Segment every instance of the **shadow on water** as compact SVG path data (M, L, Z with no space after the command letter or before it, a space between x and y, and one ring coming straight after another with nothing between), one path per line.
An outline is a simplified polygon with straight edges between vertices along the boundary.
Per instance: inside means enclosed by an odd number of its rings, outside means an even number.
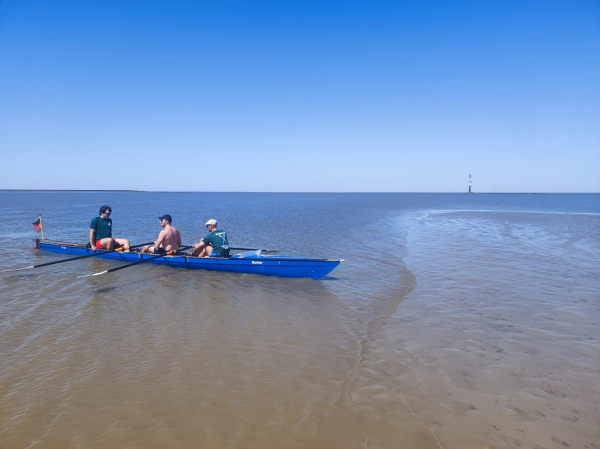
M28 278L32 278L39 277L39 273L22 273L24 274L19 274L10 276L8 277L19 279Z
M331 276L326 276L319 280L322 281L343 281L348 280L348 278Z
M139 279L130 280L126 282L122 282L123 280L119 278L118 279L112 278L107 276L103 278L90 278L89 280L93 282L92 287L102 283L109 284L105 286L101 286L92 291L95 293L106 293L117 290L121 289L121 290L142 285L148 285L153 283L162 281L162 277L146 277Z
M30 279L39 277L39 273L22 273L24 274L19 274L4 276L3 280L5 284L13 284L18 282L21 280L26 279Z
M108 286L110 287L105 287L99 288L95 290L95 293L105 293L109 292L118 288L117 286Z

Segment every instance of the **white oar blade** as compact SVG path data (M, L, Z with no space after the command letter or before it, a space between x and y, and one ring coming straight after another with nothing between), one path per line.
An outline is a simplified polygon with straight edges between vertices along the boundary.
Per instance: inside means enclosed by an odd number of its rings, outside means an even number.
M109 271L108 270L104 270L106 271L95 273L94 273L86 275L79 276L76 278L83 278L87 277L96 276L100 275L105 274Z
M3 270L2 273L10 272L19 271L30 269L32 269L35 267L33 266L30 266L26 267L13 269Z

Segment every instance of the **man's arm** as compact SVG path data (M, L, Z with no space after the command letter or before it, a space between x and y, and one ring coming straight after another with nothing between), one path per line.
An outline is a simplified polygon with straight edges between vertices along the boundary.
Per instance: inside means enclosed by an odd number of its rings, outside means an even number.
M215 246L214 241L215 236L212 233L208 235L203 239L203 244L204 242L205 246L209 246L213 247Z
M95 229L91 228L90 229L90 233L89 235L90 243L92 250L94 250L96 249L95 244L95 233L96 233Z
M159 234L158 238L155 243L154 246L155 248L159 248L160 246L163 242L165 238L166 230L162 230Z
M204 247L205 246L204 241L203 243L204 238L201 238L199 242L199 243L194 245L194 252L196 252L198 250L202 250Z
M177 243L180 248L182 245L181 235L179 231L177 233Z

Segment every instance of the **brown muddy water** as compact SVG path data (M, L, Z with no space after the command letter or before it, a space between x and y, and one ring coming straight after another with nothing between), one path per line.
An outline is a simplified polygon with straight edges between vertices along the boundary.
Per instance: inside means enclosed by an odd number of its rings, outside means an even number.
M145 264L95 278L77 279L77 275L119 266L118 262L88 259L28 271L0 274L0 448L518 448L600 448L600 195L314 194L0 193L0 213L11 220L0 222L0 270L50 261L65 257L33 250L33 221L43 213L46 238L85 243L90 220L103 202L113 206L114 233L140 243L153 239L159 230L158 215L171 214L186 243L201 238L207 218L217 218L235 246L278 247L282 254L343 258L347 261L322 281L269 278L261 276L189 271Z

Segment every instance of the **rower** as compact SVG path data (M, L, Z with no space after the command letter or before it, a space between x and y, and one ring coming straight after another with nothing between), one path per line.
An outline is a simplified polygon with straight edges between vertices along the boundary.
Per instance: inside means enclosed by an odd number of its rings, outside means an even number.
M165 254L170 251L177 251L181 246L181 237L179 231L171 225L172 221L172 217L170 215L166 214L158 218L163 229L160 232L156 241L153 245L144 246L140 252L142 253Z
M215 219L211 219L206 222L206 226L209 232L207 236L201 239L199 243L195 245L192 254L199 257L229 257L230 250L229 249L228 239L225 232L217 228L217 222Z
M93 218L90 225L90 231L89 238L90 246L93 251L97 249L105 249L113 252L115 249L122 248L125 252L129 252L130 243L128 239L116 239L112 238L112 220L110 217L112 210L110 206L102 205L99 210L99 216Z

